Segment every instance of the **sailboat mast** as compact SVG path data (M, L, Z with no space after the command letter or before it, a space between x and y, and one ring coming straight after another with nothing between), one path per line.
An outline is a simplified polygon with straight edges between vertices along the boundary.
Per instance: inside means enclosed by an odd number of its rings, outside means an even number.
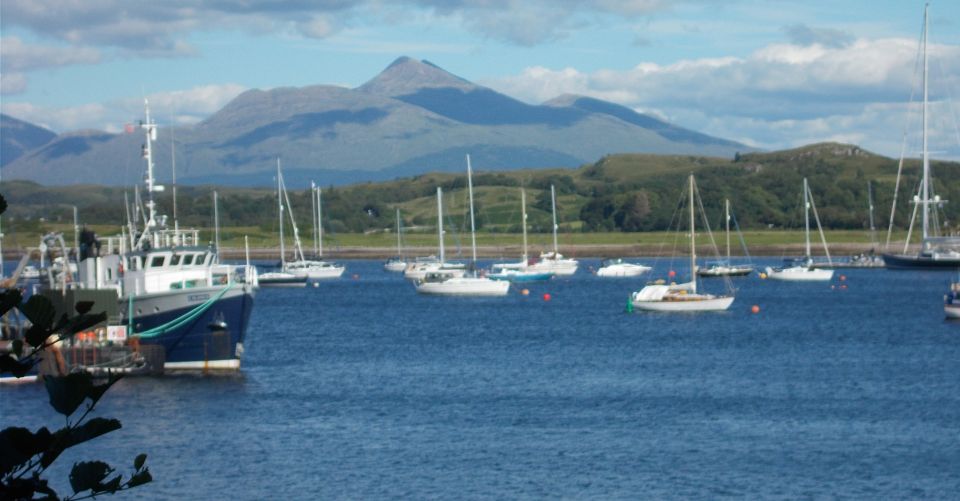
M280 254L281 270L285 269L285 255L283 231L283 214L284 210L281 190L282 182L282 176L280 166L280 160L278 156L277 161L277 178L278 208L280 244Z
M726 241L727 261L729 262L731 258L730 232L730 212L729 199L725 199L725 212L726 234Z
M313 236L313 251L314 256L318 256L318 238L317 229L318 225L316 197L316 186L313 180L311 182L311 187L310 194L312 210Z
M215 248L219 260L220 242L219 212L218 209L218 194L216 190L213 190L213 197L214 218Z
M526 226L527 220L525 190L521 187L522 215L522 223L523 245L523 250L522 259L525 266L528 262L528 253L527 228Z
M398 207L396 210L397 240L397 253L398 257L401 256L401 236L400 231L401 233L400 220L400 212Z
M472 172L470 158L469 154L466 156L468 180L468 191L471 229L472 256L472 260L475 266L477 259L475 229L475 223L473 203L472 178Z
M923 239L927 239L929 235L929 171L928 140L927 127L928 129L928 112L927 108L928 94L928 66L927 49L928 15L927 11L930 6L926 5L924 13L923 48L923 93L922 116L922 138L923 148L922 155L923 167L922 190L922 199L921 203L923 204L922 223Z
M442 188L438 186L437 191L438 219L438 230L439 252L439 258L441 265L445 263L444 242L443 222L442 207Z
M696 294L696 255L695 251L696 247L695 240L695 230L694 187L694 178L692 173L689 178L689 187L690 223L691 260L690 265L691 276L692 292Z
M807 178L803 178L803 201L805 209L805 255L808 261L812 260L811 259L810 225L809 224L810 198Z
M322 259L323 253L323 240L322 217L322 190L320 186L317 186L316 191L317 216L318 234L318 258Z
M551 199L552 211L553 233L553 238L554 254L556 258L559 254L558 250L557 231L558 229L556 213L555 188L553 184L551 184Z
M869 220L869 224L871 244L876 246L876 231L874 215L874 204L872 188L872 182L868 180L868 198Z

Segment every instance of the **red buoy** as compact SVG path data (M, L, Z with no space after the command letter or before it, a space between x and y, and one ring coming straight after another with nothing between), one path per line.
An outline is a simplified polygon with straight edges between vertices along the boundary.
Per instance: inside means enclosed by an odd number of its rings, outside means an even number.
M546 301L550 301L552 297L549 293L544 293L543 296L543 300Z

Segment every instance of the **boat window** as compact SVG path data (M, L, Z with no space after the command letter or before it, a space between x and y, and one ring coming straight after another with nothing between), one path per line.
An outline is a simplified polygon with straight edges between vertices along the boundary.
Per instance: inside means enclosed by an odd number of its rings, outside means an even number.
M129 268L131 271L135 271L139 269L140 269L140 257L132 257L129 262Z
M158 256L153 256L148 266L151 268L163 267L167 256L161 255L156 255Z
M182 256L181 254L173 254L171 262L171 266L175 266L179 265L181 260Z
M106 277L108 281L112 280L112 271L114 271L110 268L107 268L106 271Z
M205 263L207 255L208 254L202 253L197 256L195 263L198 265L202 265L205 264Z
M185 254L183 257L183 265L191 265L193 262L194 254Z

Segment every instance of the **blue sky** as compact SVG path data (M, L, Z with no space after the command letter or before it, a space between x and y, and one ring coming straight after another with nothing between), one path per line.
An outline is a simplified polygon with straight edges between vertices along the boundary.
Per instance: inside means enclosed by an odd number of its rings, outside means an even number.
M197 123L246 89L331 84L355 87L374 76L400 55L426 59L455 74L533 104L566 93L585 94L623 104L689 128L771 150L827 140L850 142L889 156L898 156L905 127L919 123L906 104L918 81L914 71L924 3L911 1L597 0L278 0L152 1L130 0L4 0L0 5L0 86L3 112L62 132L87 128L116 131L139 116L142 96L150 97L159 122ZM960 99L960 1L939 1L931 3L931 47L932 147L940 157L960 158L959 105L949 99ZM920 140L909 139L908 155Z

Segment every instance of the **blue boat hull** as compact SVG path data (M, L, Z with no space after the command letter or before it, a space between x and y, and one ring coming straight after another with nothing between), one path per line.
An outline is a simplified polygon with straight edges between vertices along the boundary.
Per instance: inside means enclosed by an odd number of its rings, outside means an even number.
M888 269L927 269L932 270L936 269L949 270L955 270L960 268L960 259L933 259L927 256L921 255L898 255L884 254L882 257Z
M140 345L155 345L164 348L164 369L238 369L249 319L253 306L253 291L244 291L219 299L201 314L182 325L160 333L154 337L140 337ZM154 314L143 314L134 317L134 332L140 333L169 323L186 316L201 305L193 304L182 308L163 310ZM148 299L134 301L135 309L143 303L148 303Z

